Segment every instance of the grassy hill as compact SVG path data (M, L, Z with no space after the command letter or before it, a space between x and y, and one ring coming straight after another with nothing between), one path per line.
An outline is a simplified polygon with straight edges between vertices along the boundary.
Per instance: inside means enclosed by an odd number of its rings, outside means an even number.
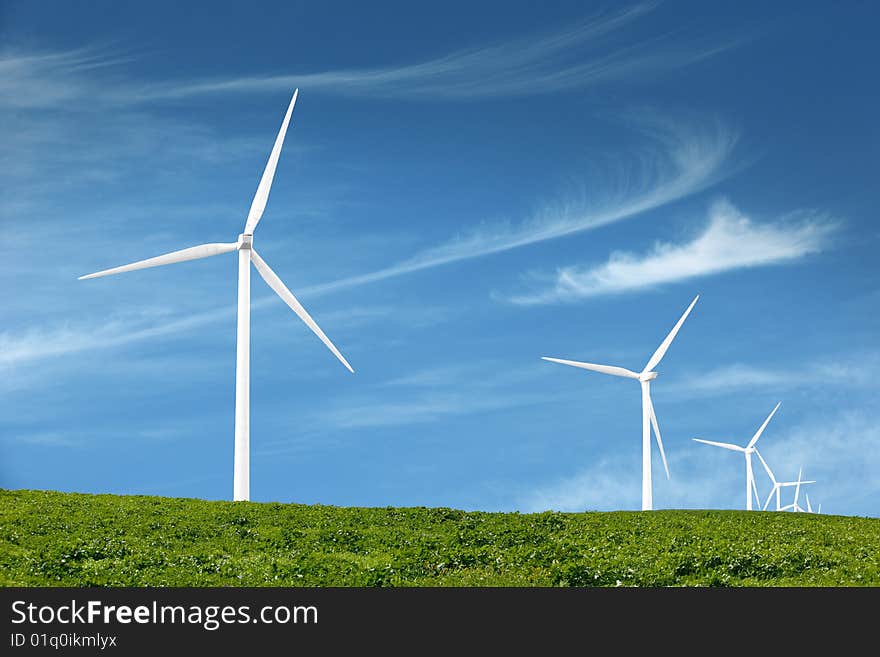
M444 508L347 508L290 504L213 502L191 499L0 490L0 585L97 586L599 586L880 586L880 519L802 514L725 511L689 511L553 513L533 514L466 512Z

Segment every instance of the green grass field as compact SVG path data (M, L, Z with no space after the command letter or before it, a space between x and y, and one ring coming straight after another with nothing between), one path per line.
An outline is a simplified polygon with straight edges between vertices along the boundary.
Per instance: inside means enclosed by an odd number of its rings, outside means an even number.
M444 508L351 508L289 504L213 502L191 499L0 490L0 583L4 586L731 586L880 586L880 519L806 514L721 511L595 512L533 514L465 512Z

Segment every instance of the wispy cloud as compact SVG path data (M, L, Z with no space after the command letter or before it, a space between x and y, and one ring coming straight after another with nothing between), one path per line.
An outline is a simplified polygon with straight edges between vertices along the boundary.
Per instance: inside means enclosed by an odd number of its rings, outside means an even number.
M819 361L787 368L774 369L739 363L719 367L667 384L666 389L671 394L678 392L690 395L697 394L705 395L722 394L739 390L749 390L770 388L781 390L810 386L862 386L868 384L880 363L880 357L876 354L869 354L856 358L849 357L832 360L823 359Z
M395 402L384 402L368 401L364 403L340 407L326 413L324 425L342 429L400 426L432 422L445 417L482 413L539 403L547 400L546 396L534 394L513 394L483 395L476 396L463 392L461 393L445 393L423 394L407 401Z
M116 347L152 338L192 331L222 319L232 320L236 311L234 305L223 308L186 314L164 309L150 308L138 313L118 316L96 325L83 323L66 322L47 328L35 328L14 332L0 332L0 369L45 359ZM344 327L348 329L379 320L395 313L395 309L385 306L364 307L357 306L349 309L324 313L320 319L326 326ZM251 303L251 310L261 310L282 304L275 296L264 296ZM294 334L300 338L311 339L309 331L303 330ZM290 321L298 323L298 319L291 314ZM396 314L406 314L398 309Z
M554 92L642 75L653 75L695 63L737 45L737 39L687 35L681 31L644 37L625 46L618 45L623 31L630 25L655 9L657 2L638 4L621 10L595 15L553 32L463 49L417 63L384 67L341 70L178 82L147 87L133 93L140 100L183 98L204 94L261 92L291 89L296 86L315 92L347 96L366 96L374 98L461 100L530 95Z
M72 447L79 446L82 444L73 438L69 432L40 432L30 433L26 432L16 433L14 431L5 439L11 442L17 442L32 445L51 447Z
M200 313L191 317L173 317L162 311L146 311L135 316L118 317L96 326L82 324L66 323L49 328L26 329L17 333L7 332L0 333L0 367L9 367L47 358L79 353L97 349L116 347L145 339L196 328L222 317L230 317L235 313L233 308Z
M295 72L271 75L259 74L228 78L209 78L147 83L129 81L119 72L134 56L117 54L107 45L42 52L25 51L7 46L0 54L0 105L20 109L59 108L88 96L97 106L118 107L208 95L284 91L299 87L312 93L379 98L441 100L472 100L552 93L618 80L652 76L699 62L739 45L745 38L689 33L684 29L628 38L626 29L658 8L658 2L645 2L617 10L597 13L560 28L542 33L459 49L419 62L369 68L348 68L315 72Z
M85 47L63 51L41 52L25 52L6 49L0 53L0 107L19 109L54 108L61 111L72 101L78 101L89 95L99 102L106 97L107 91L92 75L100 70L109 71L128 60L118 56L109 56L103 48Z
M874 414L863 409L845 409L836 415L806 417L799 425L768 444L761 450L780 480L793 478L802 466L806 478L818 480L809 493L815 504L824 499L827 511L834 512L833 500L861 500L875 517L878 513L877 501L880 490L880 432Z
M540 512L550 510L568 512L580 512L590 510L602 510L626 508L636 502L635 498L638 491L630 477L621 477L611 471L612 465L605 460L578 473L539 486L523 495L516 507L524 512Z
M450 418L490 413L507 409L517 409L558 399L558 395L534 385L527 386L531 390L538 388L540 392L524 392L520 384L542 378L547 371L539 365L511 368L495 361L487 360L426 368L398 377L379 382L343 399L338 399L328 408L317 411L302 419L298 427L310 435L321 436L319 441L284 440L264 445L260 453L283 453L313 448L315 444L326 445L328 441L340 441L344 431L416 425L438 422ZM394 400L388 400L388 387L395 387Z
M309 288L310 293L322 293L386 279L417 271L497 253L593 229L639 215L695 193L718 181L723 176L738 135L717 120L697 127L642 115L634 125L648 137L648 144L631 158L608 167L615 177L596 177L602 181L586 199L549 205L526 220L518 222L508 221L485 222L441 244L424 249L404 261L376 271Z
M775 223L758 224L740 212L729 201L721 200L712 205L708 224L701 234L689 242L679 243L657 242L647 254L641 255L622 251L614 252L606 263L591 267L575 266L559 269L549 287L530 294L512 297L512 301L523 304L534 304L570 301L594 296L632 292L656 286L729 271L791 262L826 248L838 222L825 215L808 213L786 217Z

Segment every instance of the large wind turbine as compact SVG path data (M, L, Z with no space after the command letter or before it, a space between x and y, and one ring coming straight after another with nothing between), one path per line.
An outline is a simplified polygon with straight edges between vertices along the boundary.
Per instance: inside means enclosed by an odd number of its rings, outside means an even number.
M354 372L347 361L290 291L253 248L253 233L264 212L285 136L298 95L298 88L293 94L249 211L243 232L235 243L215 243L196 246L80 277L82 280L175 263L238 251L238 283L235 424L233 499L237 501L250 499L249 473L249 380L250 358L250 268L251 262L265 281L335 355L349 371Z
M651 357L641 372L637 373L622 367L603 365L546 357L542 357L544 360L621 377L635 379L640 381L642 396L642 510L652 510L651 449L650 433L652 425L668 479L669 473L657 419L650 395L650 382L658 376L658 372L652 370L660 362L689 314L699 298L697 295L667 336Z
M722 448L743 453L745 458L746 470L746 510L752 511L752 493L760 506L760 501L753 471L751 456L757 451L755 446L764 431L772 418L782 403L780 401L774 408L746 446L742 447L735 444L712 441L696 438L692 439L698 442Z

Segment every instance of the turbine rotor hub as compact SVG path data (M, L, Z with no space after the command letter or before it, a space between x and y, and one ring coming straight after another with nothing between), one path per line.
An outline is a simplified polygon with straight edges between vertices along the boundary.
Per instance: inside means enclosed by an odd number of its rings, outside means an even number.
M654 380L660 374L654 370L650 372L644 372L639 375L639 380L645 382Z
M240 234L239 237L239 250L252 250L253 234Z

